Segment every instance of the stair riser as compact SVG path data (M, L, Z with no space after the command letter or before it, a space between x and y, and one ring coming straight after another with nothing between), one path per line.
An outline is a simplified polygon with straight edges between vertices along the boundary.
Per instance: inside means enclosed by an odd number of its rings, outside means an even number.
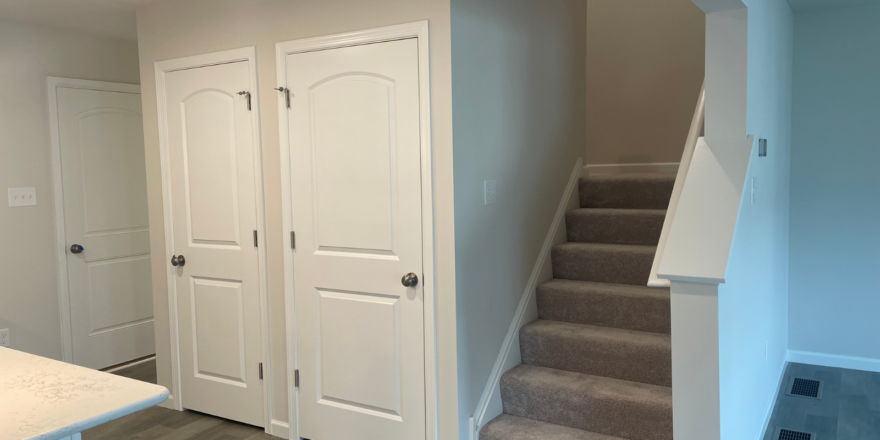
M610 395L599 395L595 396L573 392L563 393L551 388L535 386L526 382L518 382L506 376L502 378L501 390L504 413L520 417L524 417L584 430L627 439L650 440L672 440L672 412L671 401L666 405L654 405L620 399Z
M654 250L633 252L596 250L585 250L558 246L553 249L551 255L554 278L609 283L639 285L643 286L647 284L654 258Z
M569 242L642 245L657 246L665 218L665 211L643 213L641 212L621 214L617 213L596 213L577 211L571 211L566 214L566 224L567 238Z
M549 288L542 285L537 288L537 305L540 319L552 320L640 331L671 334L670 318L670 304L668 298L638 297L621 296L599 292L580 292Z
M671 387L671 346L662 346L643 344L631 341L610 340L603 338L591 338L575 334L549 334L526 325L520 333L520 342L523 364L538 366L636 382Z
M651 209L666 209L669 202L674 184L674 177L672 178L646 179L605 179L601 178L591 179L581 179L579 185L580 207L585 208Z

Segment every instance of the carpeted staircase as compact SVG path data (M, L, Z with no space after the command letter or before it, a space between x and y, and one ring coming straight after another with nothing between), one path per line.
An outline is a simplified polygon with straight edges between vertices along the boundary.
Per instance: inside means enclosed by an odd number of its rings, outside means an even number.
M670 307L668 290L646 287L675 177L667 174L599 176L582 179L579 184L581 208L566 214L567 242L555 246L552 251L553 279L537 288L538 320L524 326L520 332L520 346L523 363L504 374L500 383L504 413L483 427L479 440L672 440Z

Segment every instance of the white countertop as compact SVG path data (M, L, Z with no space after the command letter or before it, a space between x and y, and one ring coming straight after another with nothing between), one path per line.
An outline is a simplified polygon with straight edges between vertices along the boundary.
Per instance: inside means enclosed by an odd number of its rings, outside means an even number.
M37 356L6 348L0 347L0 440L52 440L64 438L93 427L163 402L168 396L168 390L163 387Z

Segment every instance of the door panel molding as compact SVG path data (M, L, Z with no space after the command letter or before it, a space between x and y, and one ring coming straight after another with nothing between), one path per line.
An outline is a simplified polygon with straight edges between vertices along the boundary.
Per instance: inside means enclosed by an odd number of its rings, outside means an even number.
M436 440L437 418L436 389L435 297L436 285L434 270L433 179L431 126L429 21L411 23L332 35L276 43L276 66L277 84L283 91L276 94L279 119L282 190L282 206L284 237L292 236L292 203L290 149L288 131L288 104L284 91L287 87L287 55L414 38L418 41L418 59L421 162L422 224L422 248L424 304L426 439ZM297 367L293 261L295 250L289 245L284 247L284 277L287 342L288 383L294 384L294 371ZM290 386L288 396L290 438L298 438L297 411L297 392ZM335 253L340 251L360 256L361 249L337 249L321 251ZM389 255L375 255L375 251L370 251L372 258L395 258Z
M265 371L262 382L263 394L263 421L266 432L272 434L273 427L281 425L272 419L272 401L273 381L270 344L268 305L266 256L265 210L259 97L259 87L256 69L256 48L251 46L242 48L163 61L154 63L159 127L160 161L161 167L164 233L164 258L168 297L169 322L170 326L172 375L171 393L165 406L180 410L184 409L181 385L177 296L174 267L167 263L171 259L174 248L171 189L171 171L166 104L166 74L176 71L239 62L248 62L249 85L253 101L251 109L252 132L254 147L253 152L257 213L259 285L261 327L261 360ZM215 244L206 244L208 248Z
M57 91L58 88L67 88L139 94L141 85L54 77L48 76L47 81L47 89L53 184L53 196L55 219L58 292L61 324L62 360L68 363L73 363L73 342L67 260L67 240L65 228L63 185L60 130Z

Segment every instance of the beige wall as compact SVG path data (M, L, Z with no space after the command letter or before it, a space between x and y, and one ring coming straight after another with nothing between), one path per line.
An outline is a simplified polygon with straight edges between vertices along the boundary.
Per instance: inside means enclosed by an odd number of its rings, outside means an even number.
M129 83L139 83L137 42L94 36L78 32L0 20L0 198L0 324L0 328L10 328L12 348L55 359L61 359L62 351L55 243L53 184L49 130L46 76ZM6 189L10 187L36 187L38 205L33 207L8 208Z
M689 0L587 0L587 120L586 164L647 163L679 162L704 76L705 14Z
M586 7L583 0L452 0L453 99L454 103L456 257L460 439L468 439L467 419L475 412L543 244L571 172L584 152L586 107ZM483 201L483 180L496 180L497 203L486 206Z
M271 332L274 420L287 421L283 263L283 247L287 242L282 235L281 190L277 101L275 55L275 42L430 19L434 167L436 266L438 283L437 298L440 439L454 438L456 432L455 321L455 292L452 169L452 144L449 0L250 0L190 0L161 3L138 11L138 27L145 122L146 157L153 255L154 301L156 317L159 383L170 387L171 373L162 203L154 67L156 61L256 45L257 51L266 211Z

